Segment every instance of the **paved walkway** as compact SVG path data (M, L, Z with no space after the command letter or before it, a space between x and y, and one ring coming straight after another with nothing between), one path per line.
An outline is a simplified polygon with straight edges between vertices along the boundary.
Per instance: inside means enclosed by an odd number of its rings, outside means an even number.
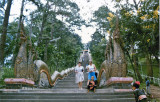
M160 87L151 85L151 94L154 96L152 97L158 99L158 102L160 102Z

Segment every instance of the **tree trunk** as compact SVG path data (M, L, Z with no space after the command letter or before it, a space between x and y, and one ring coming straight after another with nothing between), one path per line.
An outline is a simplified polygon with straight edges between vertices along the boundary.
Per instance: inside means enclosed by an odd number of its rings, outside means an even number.
M48 42L47 40L45 44L44 57L44 62L48 63L47 62L47 52L48 46Z
M42 38L43 31L45 20L46 22L45 14L44 12L43 16L41 28L38 40L38 47L40 45Z
M3 65L4 65L5 51L5 49L6 38L8 23L9 19L11 6L12 4L12 0L8 0L7 5L7 7L5 11L5 15L3 23L2 33L1 37L0 48L0 64Z
M140 82L143 82L142 76L140 74L138 66L139 66L138 62L136 61L138 61L138 57L137 56L133 56L134 66L136 67L134 67L137 75Z
M52 24L51 35L51 39L53 39L54 27L55 19L55 15L53 15L52 18ZM56 4L55 6L55 10L53 11L56 11Z
M134 64L135 71L137 75L140 82L144 81L143 80L140 74L138 66L138 59L135 53L136 53L134 47L133 43L131 46L132 52L132 57Z
M53 39L54 27L54 18L52 18L52 23L51 36L51 41Z
M149 54L146 54L146 59L147 71L147 75L151 77L153 77L153 72L152 65L150 64L152 64Z
M137 76L133 63L133 59L131 59L131 57L128 51L126 51L126 52L131 63L132 69L133 67L134 75L137 81Z
M18 30L17 37L19 40L20 34L21 25L20 27L21 24L23 15L24 5L25 0L22 0L21 8L19 21L18 26Z
M48 0L46 6L47 6L46 9L48 10L44 10L42 19L42 23L40 32L38 40L38 46L39 46L42 40L42 33L43 35L44 26L46 22L47 18L47 14L48 16L47 11L49 10L48 5L49 7L48 3L49 4Z
M33 33L32 29L33 19L33 14L31 14L31 21L30 28L29 37L31 43L32 32Z

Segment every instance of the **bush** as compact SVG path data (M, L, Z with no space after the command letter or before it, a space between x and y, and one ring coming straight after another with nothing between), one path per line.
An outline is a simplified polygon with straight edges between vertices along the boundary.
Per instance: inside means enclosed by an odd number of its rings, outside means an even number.
M8 78L14 78L15 77L14 74L14 68L3 68L3 76L2 77L3 79Z
M159 86L160 85L156 83L152 84L155 86Z
M9 68L3 67L3 71L1 72L0 73L2 76L2 78L0 80L0 86L3 86L5 84L4 81L5 78L14 78L15 77L14 74L14 68Z

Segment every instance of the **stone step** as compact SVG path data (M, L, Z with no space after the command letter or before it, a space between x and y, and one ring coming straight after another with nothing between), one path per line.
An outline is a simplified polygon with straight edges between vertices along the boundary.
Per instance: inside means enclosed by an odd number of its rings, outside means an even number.
M0 99L0 102L135 102L135 99L133 98L115 98L113 99L39 99L41 100L37 99Z
M84 94L89 95L90 93L89 94L87 93L87 89L80 90L76 89L42 89L26 90L14 90L8 89L6 90L2 90L0 91L0 95L15 95L13 94L20 95L24 94L27 95L35 95L33 94L42 95L40 94L49 95L56 95L54 94L62 95L66 95L66 93L69 95L75 95L79 94L80 95L84 95ZM116 95L114 94L119 95L130 95L132 94L133 96L133 92L119 92L115 91L111 88L109 89L96 89L96 93L92 93L95 95Z
M131 95L106 95L108 96L104 95L99 95L95 94L94 96L94 94L90 95L86 95L85 93L85 95L81 95L77 94L78 95L71 95L73 96L69 95L62 95L64 96L56 95L0 95L0 99L111 99L116 97L117 98L127 98L125 97L129 98L133 98L135 96Z
M72 76L64 77L66 78L71 78L71 79L76 77L74 76L76 75ZM84 78L88 78L88 75L84 75Z
M75 83L76 85L78 84L74 82L76 81L59 81L55 84L58 85L70 84L74 85ZM82 83L87 83L87 81L83 81Z
M58 82L68 81L71 82L71 81L75 83L75 79L65 79L61 80L58 80ZM83 80L86 82L89 80L85 79Z
M69 76L68 76L61 80L57 80L55 87L48 89L26 89L28 90L22 89L9 89L1 90L0 88L0 102L40 102L135 102L133 92L123 92L115 91L112 87L104 89L96 89L96 91L94 94L91 90L88 94L87 91L87 81L88 74L86 73L84 73L85 79L83 83L83 89L81 90L78 89L78 84L75 83L75 73L70 73Z
M60 81L62 82L57 82L55 86L60 85L64 86L65 85L77 85L79 84L74 82L76 81L62 81L64 82ZM81 83L87 86L87 81L84 81Z
M57 84L59 83L63 84L68 83L75 83L75 80L60 80L62 81L58 81ZM87 83L88 80L84 80L83 83Z
M71 87L65 86L57 86L52 89L77 89L78 91L79 86L78 88L78 84L77 86L69 86ZM83 89L87 89L87 87L86 86L82 86Z
M74 83L57 83L55 87L60 86L64 86L65 87L66 86L71 87L74 86L72 87L77 86L78 88L78 84ZM87 88L87 83L82 83L82 86L86 86Z
M63 79L61 80L74 80L75 82L75 78L65 78ZM88 78L84 78L84 80L88 80Z
M78 91L78 86L69 86L71 87L67 86L57 86L53 89L77 89ZM83 89L87 89L87 87L86 86L82 86Z
M60 82L67 81L71 82L71 81L75 83L75 79L65 79L57 81ZM83 82L87 82L89 80L85 79L84 80Z
M57 102L61 102L65 100L65 102L76 102L74 101L83 102L92 102L90 101L97 102L95 101L102 102L134 102L134 97L132 92L123 92L123 95L121 92L117 92L115 93L108 89L104 92L109 92L107 93L98 93L98 91L101 92L102 92L102 89L97 89L97 91L96 93L91 92L87 93L86 93L87 91L85 90L77 90L76 94L75 91L76 90L71 89L70 91L67 91L67 89L53 90L47 90L43 89L45 90L22 90L15 94L16 93L4 93L1 95L0 96L0 102L19 102L23 100L25 101L23 102L44 102L42 101L49 102L53 101ZM71 90L74 91L74 92L71 92ZM85 93L83 92L85 91ZM46 91L48 92L45 92ZM62 93L59 93L60 92ZM67 93L64 93L65 92ZM81 93L82 92L84 93ZM15 101L16 100L18 101Z
M74 86L74 85L78 86L78 83L73 82L75 83L73 83L66 82L62 83L57 83L56 86L68 86L70 85ZM83 85L87 86L87 83L82 82L82 86Z
M78 84L68 84L64 83L62 86L62 84L58 84L54 87L52 88L54 89L60 87L66 87L70 88L74 87L72 88L78 87ZM82 86L83 87L87 87L87 83L83 83Z
M19 93L14 94L16 93L12 94L14 93L10 94L12 93L7 94L9 93L1 95L0 94L0 98L2 96L7 96L5 97L10 96L61 96L65 97L66 95L66 97L75 96L84 96L85 94L86 97L90 96L88 97L93 96L101 97L106 96L104 97L113 96L128 96L125 98L135 96L132 94L112 94L114 93L111 94L107 93L109 94L99 93L95 93L91 92L87 93L60 93L56 92L58 93L21 93L17 94Z

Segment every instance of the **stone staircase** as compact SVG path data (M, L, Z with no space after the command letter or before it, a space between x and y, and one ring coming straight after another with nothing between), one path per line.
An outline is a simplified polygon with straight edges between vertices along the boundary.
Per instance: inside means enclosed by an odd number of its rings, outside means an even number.
M83 89L81 90L78 89L78 85L75 82L75 76L74 72L62 80L58 80L56 83L55 87L48 89L26 89L28 90L22 89L4 89L0 91L0 102L135 102L134 96L132 92L118 92L113 89L114 88L97 89L95 93L91 92L87 93L87 88L86 90L87 84L87 73L85 73L85 80L83 83Z

